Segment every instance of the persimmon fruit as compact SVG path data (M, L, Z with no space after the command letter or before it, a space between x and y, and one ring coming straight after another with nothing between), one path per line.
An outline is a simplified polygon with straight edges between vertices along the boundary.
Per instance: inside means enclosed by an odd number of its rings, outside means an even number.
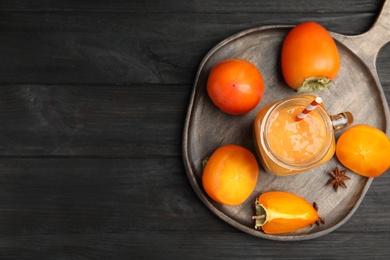
M268 234L280 234L292 232L298 230L314 223L320 220L320 217L314 207L307 201L303 198L292 193L281 191L272 191L261 194L258 198L255 203L256 216L253 216L252 219L256 219L255 228L259 229ZM321 217L321 222L325 221Z
M214 200L220 203L232 206L242 204L250 195L254 189L257 183L259 167L256 158L250 150L241 146L233 144L227 144L215 150L208 160L204 169L202 177L202 184L207 194Z
M329 86L331 82L338 74L340 66L340 58L336 44L329 32L324 27L317 23L309 21L299 24L290 31L285 38L282 46L281 57L281 63L283 76L288 86L294 89L298 92L307 92L324 89Z
M365 177L378 177L390 168L390 140L386 134L377 128L364 124L359 124L350 128L343 133L341 135L337 141L336 148L336 155L339 161L347 168Z
M227 114L236 115L244 114L254 109L261 100L264 94L264 82L261 73L254 64L246 60L240 59L228 59L220 62L215 65L210 72L207 83L207 91L213 103L220 109Z

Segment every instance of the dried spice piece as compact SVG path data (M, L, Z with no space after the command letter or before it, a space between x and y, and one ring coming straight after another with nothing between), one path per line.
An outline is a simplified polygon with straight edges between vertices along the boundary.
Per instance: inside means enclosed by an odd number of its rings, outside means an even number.
M346 180L350 180L350 178L349 177L345 175L347 170L339 171L338 167L336 167L335 170L336 171L330 172L330 174L332 177L332 179L328 181L327 185L330 186L334 186L334 190L337 192L338 191L338 187L340 186L344 188L348 188L347 187L345 183Z
M322 224L325 224L325 219L323 217L319 216L318 217L318 218L315 223L316 223L317 226L320 226L320 222ZM313 204L313 209L314 207L315 211L319 212L318 211L319 208L317 203L315 201Z

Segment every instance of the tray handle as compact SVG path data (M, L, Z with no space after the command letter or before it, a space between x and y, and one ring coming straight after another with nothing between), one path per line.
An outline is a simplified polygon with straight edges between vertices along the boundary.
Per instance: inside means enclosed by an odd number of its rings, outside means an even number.
M390 42L390 0L385 0L381 10L375 22L371 28L366 32L362 34L354 36L341 36L340 41L344 44L348 46L363 60L370 66L370 69L376 72L376 62L377 56L380 51L384 45Z

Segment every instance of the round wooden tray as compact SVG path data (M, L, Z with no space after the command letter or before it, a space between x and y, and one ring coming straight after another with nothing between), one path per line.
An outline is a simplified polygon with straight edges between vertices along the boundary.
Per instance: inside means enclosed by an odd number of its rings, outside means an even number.
M346 182L348 189L339 188L337 193L326 184L330 177L328 173L337 167L344 169L335 157L325 164L307 172L287 177L282 177L267 173L260 166L257 186L249 198L243 204L236 206L226 206L213 201L205 192L201 184L202 168L202 160L211 155L214 150L225 144L232 143L244 146L255 153L251 130L256 113L267 104L285 97L296 95L295 91L288 87L284 82L280 67L280 54L283 41L291 27L283 26L269 26L255 28L241 32L221 42L206 55L199 68L189 106L184 128L183 145L183 157L188 177L193 188L205 205L220 218L242 231L258 237L275 240L301 240L312 239L326 234L338 228L349 219L356 210L373 180L348 171L347 175L352 179ZM347 36L331 33L336 42L341 57L341 67L337 77L328 89L312 93L321 97L329 115L349 110L354 115L354 124L364 123L378 128L389 134L389 109L376 70L375 63L377 55L382 46L390 40L390 23L389 18L390 2L387 0L375 24L367 33L357 36ZM265 84L265 94L259 105L250 113L239 116L227 115L214 106L207 94L206 85L209 72L217 62L231 58L241 58L252 62L262 73ZM281 235L268 235L254 228L254 222L250 217L255 214L254 203L257 196L262 193L275 190L291 192L319 205L319 213L325 220L325 224L320 226L313 225L295 232ZM336 132L336 138L343 132Z

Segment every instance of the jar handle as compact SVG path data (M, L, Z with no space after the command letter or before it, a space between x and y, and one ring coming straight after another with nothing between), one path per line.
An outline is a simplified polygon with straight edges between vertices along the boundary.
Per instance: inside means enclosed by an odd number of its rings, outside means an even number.
M347 127L353 123L353 117L352 113L348 112L343 112L336 115L330 115L330 117L334 131L340 130L346 127Z

